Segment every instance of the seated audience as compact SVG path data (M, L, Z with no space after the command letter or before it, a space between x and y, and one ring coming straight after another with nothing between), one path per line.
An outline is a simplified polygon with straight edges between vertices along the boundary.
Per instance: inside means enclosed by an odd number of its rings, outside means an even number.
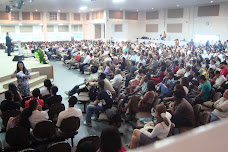
M47 104L48 109L52 104L59 103L62 101L62 96L61 95L57 95L58 89L58 87L56 86L52 86L50 89L51 96L49 97L45 100L45 104Z
M14 96L12 92L12 91L9 90L5 92L5 100L1 102L0 108L2 112L3 113L7 111L8 110L20 110L20 106L19 102L14 101L13 98L14 100Z
M123 78L121 75L121 72L118 68L115 72L115 75L113 79L111 80L110 81L112 85L116 92L118 89L120 85L121 87L121 85Z
M223 95L223 97L222 97L218 100L212 105L212 109L213 107L214 109L211 114L211 120L210 118L211 123L213 121L215 121L226 118L228 117L228 90L226 90Z
M82 113L80 109L74 108L74 107L77 102L77 98L75 96L71 96L68 101L69 105L69 106L66 110L59 113L58 118L56 125L58 127L60 127L62 120L73 116L80 118L81 122L83 119Z
M44 87L40 88L40 94L41 96L50 95L50 88L52 87L52 83L51 83L50 79L45 79L44 82Z
M101 111L106 111L104 110L109 109L111 108L113 103L112 96L111 92L105 88L104 87L104 81L99 81L98 84L99 90L100 90L97 96L97 100L93 102L92 102L87 106L86 111L86 120L85 125L90 126L88 127L92 127L91 120L92 113L94 113L95 119L98 119L98 113Z
M215 84L212 86L217 89L218 88L223 84L226 80L225 76L219 73L221 72L217 71L215 73L216 81L215 79Z
M25 107L29 107L29 103L32 99L36 99L38 101L39 105L41 105L42 108L44 108L44 100L40 99L39 98L40 94L40 90L41 89L37 88L32 91L32 95L31 100L27 100L25 103Z
M29 120L30 124L32 129L34 129L36 124L38 123L49 119L48 113L46 111L42 111L42 109L41 105L39 105L38 101L36 99L32 99L29 103L29 110L30 108L32 112L30 113Z
M22 97L15 84L14 83L10 83L9 86L9 90L12 91L14 99L14 101L19 101L17 102L21 103L23 99L22 98Z
M171 115L168 111L167 113L166 107L163 105L157 105L156 108L155 114L157 119L157 123L152 131L153 132L150 132L147 130L143 128L139 130L138 129L134 129L131 139L131 143L130 141L129 146L130 149L134 149L136 148L138 143L140 143L144 145L149 144L154 142L165 138L168 136L171 126L171 122L170 120L172 116Z
M100 138L101 141L100 146L100 151L98 152L126 152L127 150L123 145L122 147L121 137L119 132L118 129L111 127L112 128L107 128L102 131Z

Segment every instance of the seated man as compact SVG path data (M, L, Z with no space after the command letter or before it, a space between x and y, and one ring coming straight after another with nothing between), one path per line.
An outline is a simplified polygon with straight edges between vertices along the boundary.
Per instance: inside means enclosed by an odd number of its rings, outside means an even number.
M49 97L45 100L46 108L49 108L52 104L59 103L62 101L62 96L61 95L57 95L58 89L58 87L57 86L53 86L50 88L51 96Z
M15 109L20 110L20 104L17 102L13 100L13 93L9 90L5 92L5 100L1 102L0 108L2 112L3 113L8 110L13 110Z
M196 96L195 101L194 103L196 104L200 104L208 100L210 96L211 90L211 85L209 81L207 81L205 76L203 75L201 75L199 79L200 79L200 83L201 83L203 84L201 92L200 91L199 95Z
M94 66L92 66L90 70L90 75L89 77L85 79L84 83L80 84L81 85L76 85L74 88L69 91L65 91L65 93L67 96L71 96L75 94L76 93L80 94L80 92L88 92L88 91L90 87L90 83L97 81L98 77L97 72L98 69ZM79 87L81 87L79 86L84 84L86 84L86 85L85 87L80 89Z
M215 121L226 118L228 117L228 90L226 90L223 95L223 97L222 97L213 104L212 106L214 109L212 113L211 112L211 117L210 121L213 122L211 121Z
M91 120L92 113L94 112L95 118L96 119L98 119L98 113L101 111L105 111L106 109L110 109L112 106L113 101L112 99L112 95L110 91L104 88L104 81L99 81L98 84L98 86L100 90L97 96L97 100L95 102L91 102L90 105L87 106L86 113L86 122L84 124L87 126L92 127Z
M34 129L36 124L38 123L49 119L48 113L46 111L42 111L42 109L41 105L39 105L38 101L36 99L32 99L29 103L29 108L31 109L32 113L30 117L29 116L29 121L32 129Z
M62 120L66 118L73 117L71 116L79 117L81 121L83 120L83 116L81 110L76 108L74 108L74 106L77 102L77 98L75 96L71 96L68 101L69 105L69 107L64 111L60 112L58 118L56 126L59 127L60 127Z
M161 95L166 96L172 95L171 94L174 87L175 82L174 77L174 75L171 71L168 75L168 76L164 83L161 83L160 87L161 91Z
M113 78L111 81L111 83L113 87L115 90L116 91L118 91L118 89L122 82L123 78L121 75L121 72L118 68L115 72L114 80Z
M44 101L41 99L39 99L40 91L40 89L39 88L35 88L32 92L32 95L31 100L27 100L25 103L25 107L29 107L29 103L32 99L36 99L38 101L39 105L41 105L42 108L44 108Z
M216 71L215 73L216 81L215 79L215 84L212 86L217 89L226 81L226 80L225 76L221 74L220 75L220 71Z

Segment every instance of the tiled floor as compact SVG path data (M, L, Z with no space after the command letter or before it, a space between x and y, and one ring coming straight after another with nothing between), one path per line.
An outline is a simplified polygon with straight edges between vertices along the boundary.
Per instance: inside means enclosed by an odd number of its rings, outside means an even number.
M58 94L62 95L63 99L63 103L65 104L65 107L68 107L68 98L64 93L65 90L69 90L75 85L79 84L83 82L86 75L84 75L80 74L80 72L76 70L67 70L67 68L59 61L51 61L50 64L52 64L54 69L54 82L57 87L58 85L59 90ZM96 135L100 136L101 133L103 129L109 126L107 122L94 122L93 120L92 124L93 126L92 128L84 126L84 125L82 122L79 130L79 134L75 136L74 141L74 145L78 145L77 144L80 139L89 135ZM123 134L122 139L123 145L129 143L131 136L132 132L132 128L129 124L125 123L122 123L122 125L120 129L119 128L120 132L124 133L124 136ZM3 144L3 141L5 137L5 133L1 133L0 136L0 140ZM77 107L83 110L83 105L79 104L78 103ZM85 118L85 113L84 115L84 120ZM70 144L70 139L69 142Z

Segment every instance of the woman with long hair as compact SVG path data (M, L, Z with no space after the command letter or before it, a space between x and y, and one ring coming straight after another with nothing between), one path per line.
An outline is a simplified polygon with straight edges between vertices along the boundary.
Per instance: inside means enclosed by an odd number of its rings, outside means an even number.
M51 79L45 79L44 82L44 88L43 86L40 90L40 95L45 96L46 95L50 95L50 90L52 86L52 84L50 80Z
M156 108L155 114L157 119L157 123L152 131L153 132L150 132L145 129L144 128L139 130L137 129L134 130L132 136L131 141L129 145L130 149L134 149L136 148L138 143L147 144L149 144L162 139L166 138L168 135L171 127L171 123L170 118L171 120L171 114L167 112L167 110L165 106L160 104L161 105L157 105Z
M16 86L14 83L10 83L8 87L11 92L13 93L14 97L14 101L17 101L21 103L23 99L22 99L21 95Z
M13 74L12 76L11 74L11 78L13 78L17 77L17 81L18 85L17 88L18 86L18 91L21 93L22 97L30 96L30 91L28 78L29 80L31 77L29 71L30 70L27 70L23 62L22 61L18 61L16 69L14 73Z

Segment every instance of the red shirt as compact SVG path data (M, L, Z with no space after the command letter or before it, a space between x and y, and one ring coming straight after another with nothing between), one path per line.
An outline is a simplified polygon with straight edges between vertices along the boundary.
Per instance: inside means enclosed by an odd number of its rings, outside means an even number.
M39 105L43 106L41 107L44 108L44 100L40 99L36 97L31 97L31 101L32 99L36 99L38 101ZM29 104L30 100L27 100L25 103L25 107L29 107Z
M173 69L173 73L176 74L176 73L179 69L179 66L177 66Z
M77 55L75 58L75 61L76 59L79 63L81 56L82 55L78 54Z
M228 67L225 67L219 72L226 77L228 73Z

